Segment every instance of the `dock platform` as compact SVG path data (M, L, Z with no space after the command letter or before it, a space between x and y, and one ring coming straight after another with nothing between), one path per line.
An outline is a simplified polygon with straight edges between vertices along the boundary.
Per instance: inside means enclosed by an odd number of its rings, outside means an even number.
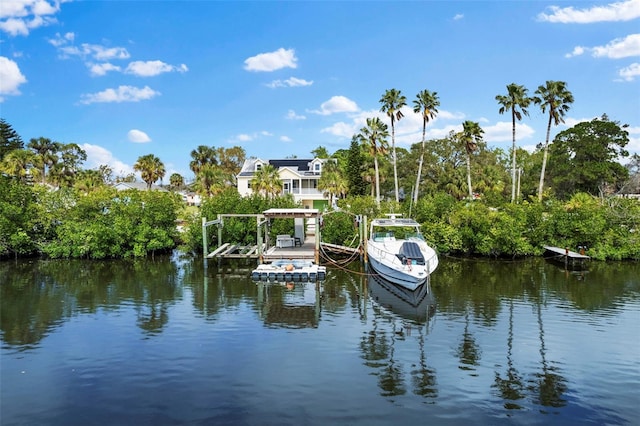
M252 271L251 276L253 281L285 282L316 281L324 281L326 277L326 267L317 265L311 261L302 259L289 259L287 260L277 260L268 264L260 264Z
M575 266L582 266L586 261L590 260L590 256L586 255L573 251L572 251L567 248L563 248L551 246L543 246L547 255L551 255L550 259L559 262L563 262L566 266L570 265Z

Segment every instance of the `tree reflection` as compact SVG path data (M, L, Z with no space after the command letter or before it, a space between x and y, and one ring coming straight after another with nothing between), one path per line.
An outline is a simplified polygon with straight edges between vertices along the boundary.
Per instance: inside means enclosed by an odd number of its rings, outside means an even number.
M425 343L425 338L422 326L419 329L419 339L420 359L417 367L411 371L412 379L412 385L414 394L430 398L436 398L438 395L437 380L435 370L429 367L426 362ZM429 315L427 315L427 325L426 330L429 330L428 326L429 322Z
M458 348L457 355L461 363L458 367L463 370L475 371L475 367L478 366L481 353L479 346L475 341L474 336L469 331L469 314L467 310L465 313L465 326L461 342Z
M515 402L525 397L523 393L524 387L521 376L515 368L513 364L512 354L513 348L513 299L510 299L509 322L509 329L507 343L507 367L506 378L502 378L497 371L496 374L494 387L497 387L502 398L506 401L504 405L506 409L522 409L522 406Z
M535 375L535 378L529 388L537 394L537 401L541 406L561 407L567 404L563 398L563 394L567 390L566 381L561 375L557 373L558 369L554 367L550 367L546 359L546 352L541 307L541 301L537 302L537 317L539 328L540 351L542 368L542 372Z

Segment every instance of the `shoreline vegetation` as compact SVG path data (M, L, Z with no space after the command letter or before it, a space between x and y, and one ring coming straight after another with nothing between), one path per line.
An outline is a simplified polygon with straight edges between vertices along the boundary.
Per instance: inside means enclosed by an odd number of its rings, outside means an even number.
M259 195L241 197L233 186L205 200L200 208L187 209L179 196L171 192L130 190L120 191L106 186L87 193L70 188L61 188L54 192L44 185L28 185L6 177L0 177L0 207L2 214L0 221L0 258L29 257L98 259L152 256L178 248L195 254L202 253L201 216L210 218L223 213L258 213L271 208L299 208L291 196L271 198ZM509 259L543 255L543 244L569 248L586 247L586 254L597 260L640 260L640 202L634 199L619 197L601 198L579 192L566 201L549 199L539 204L535 199L515 204L509 203L493 206L482 200L457 200L449 194L440 193L402 202L382 201L379 205L372 196L347 197L338 200L338 209L323 216L322 241L335 244L357 245L355 215L367 215L370 219L389 212L397 212L421 222L424 238L443 255L460 256L476 256ZM228 218L223 226L223 241L249 245L256 243L255 222L242 218ZM270 230L273 236L293 232L293 222L285 219L273 220ZM217 233L210 231L208 238L212 245L217 245ZM177 228L176 223L184 224L181 233Z

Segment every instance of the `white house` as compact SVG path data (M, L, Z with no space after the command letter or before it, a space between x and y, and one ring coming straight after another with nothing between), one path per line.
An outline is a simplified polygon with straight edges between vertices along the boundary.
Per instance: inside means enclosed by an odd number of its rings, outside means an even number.
M148 190L147 183L143 182L119 182L113 185L118 191L123 190L134 189L144 191ZM157 185L152 184L151 189L152 190L167 192L167 189Z
M292 194L296 202L300 202L303 207L322 210L328 205L328 200L318 188L318 182L322 173L323 166L327 160L318 158L310 159L296 159L264 160L257 158L250 158L245 160L241 170L237 177L237 188L240 195L247 196L253 193L250 183L256 172L266 165L270 165L276 168L283 185L282 190L282 194Z

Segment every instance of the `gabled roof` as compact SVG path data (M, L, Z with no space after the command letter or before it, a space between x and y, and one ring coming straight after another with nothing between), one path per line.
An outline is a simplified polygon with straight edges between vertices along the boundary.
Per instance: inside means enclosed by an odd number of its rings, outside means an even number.
M253 176L255 173L255 167L256 163L268 164L271 165L277 169L287 168L301 175L312 175L313 171L311 165L317 162L323 162L327 160L317 158L313 159L299 159L295 158L291 159L276 159L267 161L257 158L246 159L238 176Z

